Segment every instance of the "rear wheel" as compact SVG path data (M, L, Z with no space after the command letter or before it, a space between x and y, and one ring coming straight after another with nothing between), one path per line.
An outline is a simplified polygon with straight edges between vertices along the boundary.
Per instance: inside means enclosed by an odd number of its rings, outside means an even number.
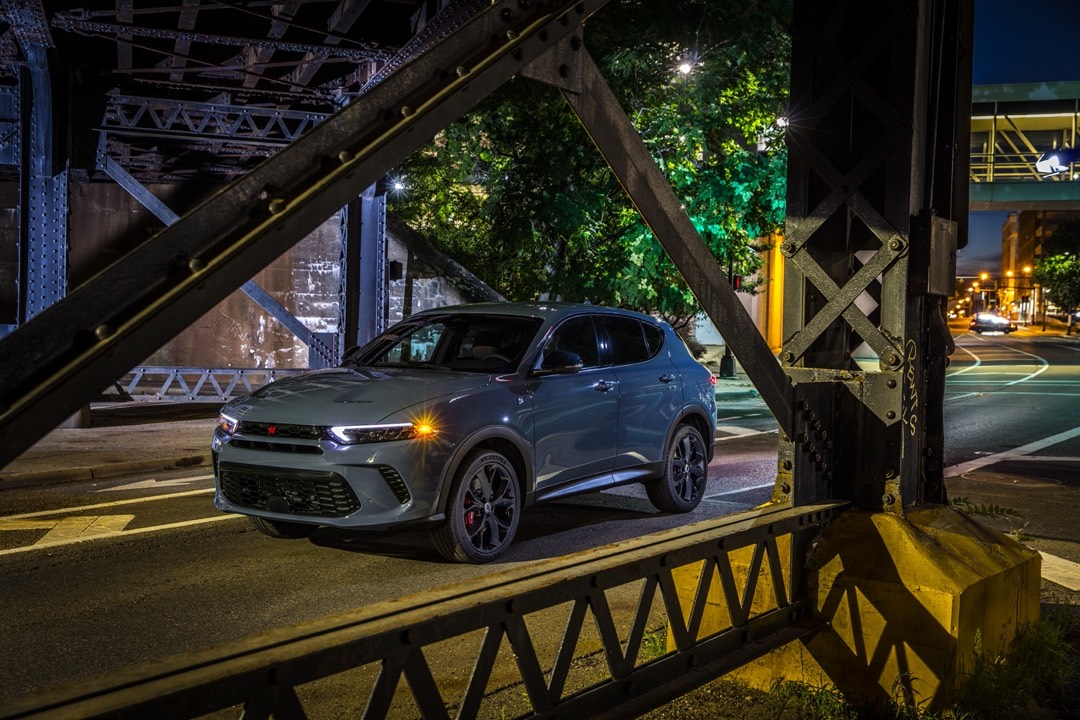
M703 496L707 479L707 458L705 444L700 432L691 425L685 424L679 426L672 437L665 459L663 477L645 484L650 501L658 509L665 512L689 512L698 505Z
M510 544L517 530L522 503L516 471L508 458L498 452L479 448L467 456L452 483L447 505L446 520L433 534L436 547L443 556L453 561L479 563L488 562L497 558Z
M249 520L254 527L262 533L271 537L283 539L297 539L309 537L318 527L313 525L276 520L253 516L248 516Z

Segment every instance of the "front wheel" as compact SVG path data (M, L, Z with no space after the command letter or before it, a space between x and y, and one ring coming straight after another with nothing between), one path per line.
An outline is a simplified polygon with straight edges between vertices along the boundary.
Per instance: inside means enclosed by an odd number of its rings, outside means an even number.
M703 497L707 479L707 462L706 447L700 432L693 425L685 424L679 426L670 442L664 462L664 475L659 479L646 483L646 489L650 500L655 507L663 512L684 513L693 510Z
M260 532L270 537L282 539L299 539L309 537L317 529L316 525L275 520L254 516L248 516L249 522Z
M434 531L433 537L437 549L445 558L459 562L483 563L496 559L510 544L517 530L522 503L516 471L508 458L495 450L478 449L466 457L450 488L445 522Z

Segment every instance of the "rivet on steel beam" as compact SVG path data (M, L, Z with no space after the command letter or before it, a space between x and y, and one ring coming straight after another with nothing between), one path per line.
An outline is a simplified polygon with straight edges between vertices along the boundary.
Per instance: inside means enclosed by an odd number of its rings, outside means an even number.
M779 248L781 253L786 256L790 256L794 254L794 250L795 248L793 244L789 242L783 242Z
M904 246L903 242L900 238L894 237L889 242L889 248L894 251L900 251Z
M895 366L900 364L900 360L899 356L894 353L890 352L884 359L886 364L890 366Z
M896 381L893 379L889 379L887 382L887 387L890 389L895 389L897 385Z
M268 211L272 214L277 214L283 211L286 205L286 201L282 198L273 198L268 205Z
M558 69L558 73L561 78L567 78L570 74L570 68L565 64L561 64Z
M791 486L787 483L782 483L780 486L780 491L785 495L789 495L791 491Z
M350 152L346 151L341 151L337 157L339 162L343 164L347 163L351 161L353 156Z
M893 505L896 500L894 495L890 493L885 493L882 497L882 503L887 506Z
M500 17L503 21L507 23L511 22L514 18L514 12L509 8L504 8L500 13Z
M464 77L470 73L469 69L464 66L458 66L455 70L456 75L459 77Z
M516 39L520 36L517 32L511 29L506 31L505 34L506 38L511 41Z
M790 363L795 359L794 353L790 351L783 351L780 356L782 361Z
M895 419L896 415L895 411L891 410L890 410L886 412L886 418L890 420L891 420Z
M94 333L97 339L103 341L110 337L114 334L114 329L110 326L106 324L101 324L95 328Z
M188 262L188 268L192 273L196 273L201 271L206 267L205 262L198 258L191 258Z
M414 110L409 106L403 106L399 111L402 117L408 117L414 114Z

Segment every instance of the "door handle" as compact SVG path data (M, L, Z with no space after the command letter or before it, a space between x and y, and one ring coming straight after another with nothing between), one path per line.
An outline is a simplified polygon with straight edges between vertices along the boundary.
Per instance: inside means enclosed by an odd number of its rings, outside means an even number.
M663 374L658 378L660 382L665 383L670 383L676 380L676 376L671 374Z
M616 387L616 382L613 381L601 380L594 385L594 389L605 393Z

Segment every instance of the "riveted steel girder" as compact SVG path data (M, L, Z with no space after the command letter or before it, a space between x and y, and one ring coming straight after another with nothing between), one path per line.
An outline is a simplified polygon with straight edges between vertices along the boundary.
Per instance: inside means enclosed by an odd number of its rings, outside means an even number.
M797 431L782 438L781 474L790 473L797 503L824 497L845 497L866 507L901 512L905 506L944 499L941 461L944 370L952 342L943 316L945 297L951 293L957 244L962 244L967 203L966 143L970 110L970 55L972 8L971 0L907 0L903 2L840 0L829 3L797 0L794 7L791 107L788 120L789 169L786 241L784 338L781 361L795 384Z

